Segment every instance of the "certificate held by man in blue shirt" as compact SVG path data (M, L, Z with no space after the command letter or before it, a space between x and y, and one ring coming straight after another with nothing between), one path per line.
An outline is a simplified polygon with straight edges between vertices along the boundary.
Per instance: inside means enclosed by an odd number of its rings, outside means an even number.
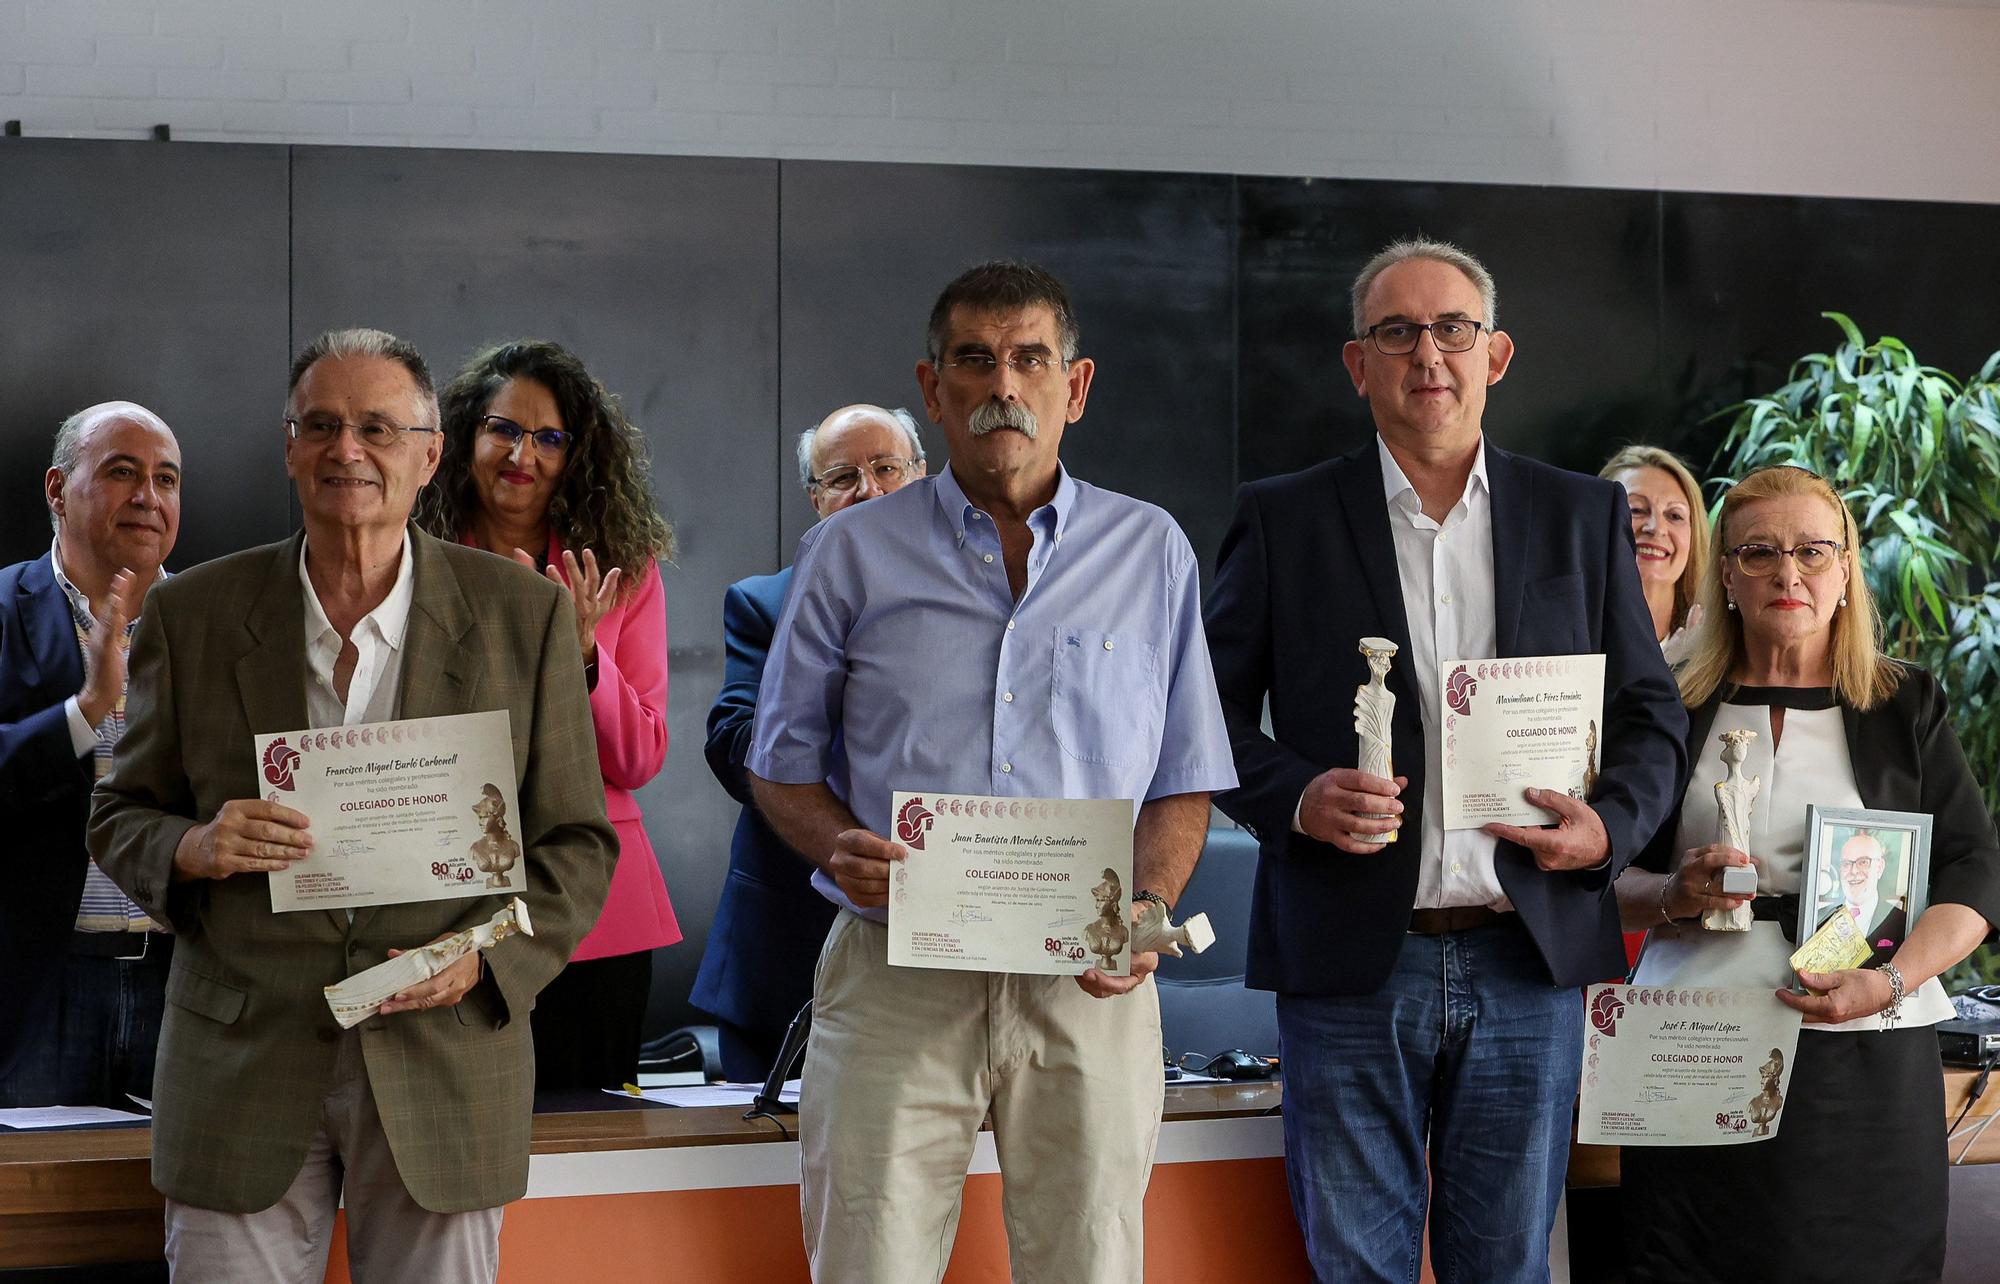
M924 794L897 791L894 796L895 836L911 855L893 869L889 902L889 964L896 966L981 970L1005 973L1079 975L1093 967L1110 977L1129 973L1133 814L1131 800L1071 800Z

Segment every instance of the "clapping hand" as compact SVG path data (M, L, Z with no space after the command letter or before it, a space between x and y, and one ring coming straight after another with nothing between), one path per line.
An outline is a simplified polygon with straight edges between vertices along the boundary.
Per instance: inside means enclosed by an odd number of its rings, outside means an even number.
M125 634L137 603L132 600L137 578L130 570L121 569L113 576L104 599L104 613L96 617L87 638L84 653L85 681L77 696L78 707L87 723L95 729L115 706L125 687L127 668Z
M594 553L586 547L579 558L574 551L566 549L562 552L563 573L551 565L543 571L551 581L565 588L572 596L581 651L586 664L595 656L595 629L616 602L622 569L615 567L601 576ZM513 551L514 560L531 569L535 569L535 559L519 547Z

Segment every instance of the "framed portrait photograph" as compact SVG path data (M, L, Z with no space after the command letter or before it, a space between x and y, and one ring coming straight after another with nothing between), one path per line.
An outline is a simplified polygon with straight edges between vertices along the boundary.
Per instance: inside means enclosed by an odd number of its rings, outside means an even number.
M1809 806L1807 854L1802 876L1797 940L1805 943L1833 914L1848 913L1862 930L1873 952L1867 967L1890 959L1927 905L1932 818L1928 814L1852 808L1827 808Z

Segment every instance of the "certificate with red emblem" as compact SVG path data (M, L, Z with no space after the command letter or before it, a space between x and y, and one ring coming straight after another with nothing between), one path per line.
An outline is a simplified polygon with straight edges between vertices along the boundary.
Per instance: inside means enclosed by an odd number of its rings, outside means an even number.
M1782 1117L1801 1026L1801 1013L1779 1001L1770 987L1748 989L1600 984L1588 987L1577 1139L1582 1143L1621 1145L1725 1145L1762 1141L1776 1135Z
M268 875L274 912L336 908L519 893L525 886L509 714L497 711L260 735L254 741L261 796L304 813L310 820L313 852L287 870Z
M1446 659L1441 666L1441 708L1436 711L1442 751L1442 787L1446 830L1477 828L1493 821L1522 826L1550 824L1556 815L1527 803L1523 792L1530 787L1559 791L1588 802L1593 793L1602 757L1604 656L1593 654L1493 659Z
M1132 801L1008 798L898 791L893 795L894 838L909 854L892 869L888 909L889 961L892 965L1012 973L1072 975L1094 968L1117 976L1129 972L1134 805Z

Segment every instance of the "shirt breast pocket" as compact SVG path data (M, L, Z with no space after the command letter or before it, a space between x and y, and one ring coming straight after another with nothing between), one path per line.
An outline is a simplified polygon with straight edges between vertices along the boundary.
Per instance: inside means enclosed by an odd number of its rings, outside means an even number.
M1051 719L1055 738L1064 755L1080 762L1127 768L1148 760L1157 750L1163 712L1161 663L1156 645L1104 631L1058 627L1055 634L1051 687Z

